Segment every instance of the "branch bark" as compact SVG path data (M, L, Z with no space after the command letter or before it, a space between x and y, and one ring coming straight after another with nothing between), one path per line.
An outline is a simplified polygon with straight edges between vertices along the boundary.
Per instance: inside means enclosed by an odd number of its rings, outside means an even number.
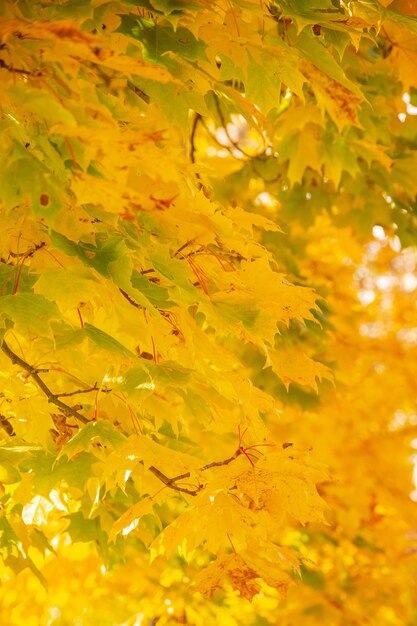
M170 478L164 474L154 466L150 466L148 469L164 484L171 489L188 495L195 496L204 488L204 485L200 485L194 489L190 489L182 487L177 483L191 476L190 472L185 473L172 478ZM233 455L225 460L212 462L198 469L202 472L214 467L218 467L227 465L236 459L243 453L242 449L239 447Z
M0 347L13 364L17 365L27 372L32 379L44 394L50 403L56 406L67 416L72 416L80 422L86 424L90 421L77 410L63 402L57 397L61 394L54 394L41 378L39 373L44 372L48 372L48 370L37 368L32 366L22 359L12 351L4 339L3 340Z

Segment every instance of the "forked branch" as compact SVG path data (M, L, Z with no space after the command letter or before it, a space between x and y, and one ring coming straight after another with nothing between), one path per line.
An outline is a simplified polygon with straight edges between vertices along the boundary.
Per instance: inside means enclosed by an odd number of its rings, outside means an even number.
M195 497L204 487L204 485L199 485L194 489L182 487L179 483L185 479L190 478L191 474L189 472L170 478L168 477L152 465L148 469L162 482L169 488ZM209 463L198 469L202 472L214 467L218 467L227 465L244 453L242 448L240 446L232 456L222 461L217 461Z
M32 366L17 355L12 351L4 339L1 343L1 349L11 361L13 364L17 365L27 372L32 379L44 394L50 403L56 406L67 416L73 417L80 422L86 424L90 421L77 410L59 399L59 396L64 394L54 394L50 388L45 383L39 375L41 373L47 372L50 370L38 368Z

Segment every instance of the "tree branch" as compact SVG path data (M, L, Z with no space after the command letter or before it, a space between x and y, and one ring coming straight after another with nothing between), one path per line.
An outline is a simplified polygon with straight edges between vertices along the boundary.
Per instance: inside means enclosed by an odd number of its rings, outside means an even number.
M189 152L190 160L193 165L196 163L195 154L196 153L195 140L196 133L199 122L202 121L202 117L200 113L195 113L190 135L190 150ZM196 172L195 175L198 181L199 189L205 189L199 172Z
M89 393L93 391L100 391L103 393L109 393L113 390L109 389L103 389L98 386L96 382L92 387L85 389L80 389L70 392L65 392L57 394L55 394L55 397L59 398L63 397L67 397L80 394Z
M23 74L28 76L31 75L31 72L27 70L20 68L15 68L9 65L2 59L0 59L0 68L6 69L7 71L17 73Z
M196 496L197 494L203 487L201 484L199 487L193 490L181 487L175 483L179 481L190 477L190 472L171 478L168 477L155 467L151 465L148 469L164 484L168 487L172 489L192 496Z
M189 472L170 478L164 474L154 466L150 466L148 469L164 484L171 489L188 495L195 496L204 488L204 485L200 485L194 489L188 489L180 486L176 483L192 476ZM239 457L243 452L240 446L232 456L222 461L211 462L200 468L199 471L205 471L214 467L218 467L227 465Z
M239 447L233 455L225 460L222 461L212 462L200 468L200 471L205 471L214 467L218 467L227 465L229 464L236 459L243 453L241 448Z
M201 114L197 113L196 112L193 122L190 137L190 159L193 164L195 164L195 154L196 150L195 145L195 136L198 124L202 119L202 118Z
M50 403L56 406L67 416L71 416L84 424L90 422L87 418L72 407L59 400L58 394L54 394L39 376L39 372L47 372L50 370L44 369L40 369L32 366L22 359L12 351L4 339L1 344L1 349L12 362L14 364L20 366L23 370L27 372L32 379L45 395Z

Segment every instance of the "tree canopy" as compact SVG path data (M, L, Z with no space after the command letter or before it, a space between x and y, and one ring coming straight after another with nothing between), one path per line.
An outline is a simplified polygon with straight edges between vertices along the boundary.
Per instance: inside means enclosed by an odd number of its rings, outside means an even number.
M8 626L162 626L166 624L244 626L416 626L416 557L417 445L416 372L417 21L417 3L409 0L5 0L0 3L0 348L0 622Z

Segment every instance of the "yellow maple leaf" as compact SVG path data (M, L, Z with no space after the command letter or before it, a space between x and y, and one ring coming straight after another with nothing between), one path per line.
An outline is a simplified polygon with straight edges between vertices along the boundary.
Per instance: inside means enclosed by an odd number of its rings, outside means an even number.
M321 363L313 360L301 351L295 349L282 351L271 349L267 350L268 359L265 367L272 366L272 369L282 381L288 391L290 383L295 383L302 385L309 386L317 392L317 378L321 381L323 377L332 381L333 377L329 368Z
M130 532L136 528L141 518L146 515L154 513L153 508L153 502L151 498L146 498L131 506L113 525L109 533L109 541L115 541L117 535L120 533L124 536L127 536Z
M358 106L362 100L360 97L351 92L348 88L341 84L310 62L303 59L300 64L303 73L310 83L317 99L318 104L322 110L326 110L340 131L347 125L360 126L357 113Z
M251 601L254 595L260 592L260 584L255 580L261 577L239 554L234 554L230 555L220 555L197 579L197 590L203 594L210 598L216 589L221 588L224 584L225 578L229 578L232 584L233 588L239 591L241 596Z
M417 59L417 35L391 21L386 21L384 25L390 44L389 52L387 56L387 61L393 69L398 75L403 85L405 91L417 85L416 77Z
M210 598L216 590L224 586L225 579L229 579L234 589L238 591L242 597L252 601L254 595L260 592L261 587L258 581L262 579L271 587L275 589L280 593L285 595L292 580L287 572L291 567L298 568L298 561L290 550L276 546L271 546L268 555L259 554L252 550L230 554L220 553L207 569L198 576L196 582L196 589Z

